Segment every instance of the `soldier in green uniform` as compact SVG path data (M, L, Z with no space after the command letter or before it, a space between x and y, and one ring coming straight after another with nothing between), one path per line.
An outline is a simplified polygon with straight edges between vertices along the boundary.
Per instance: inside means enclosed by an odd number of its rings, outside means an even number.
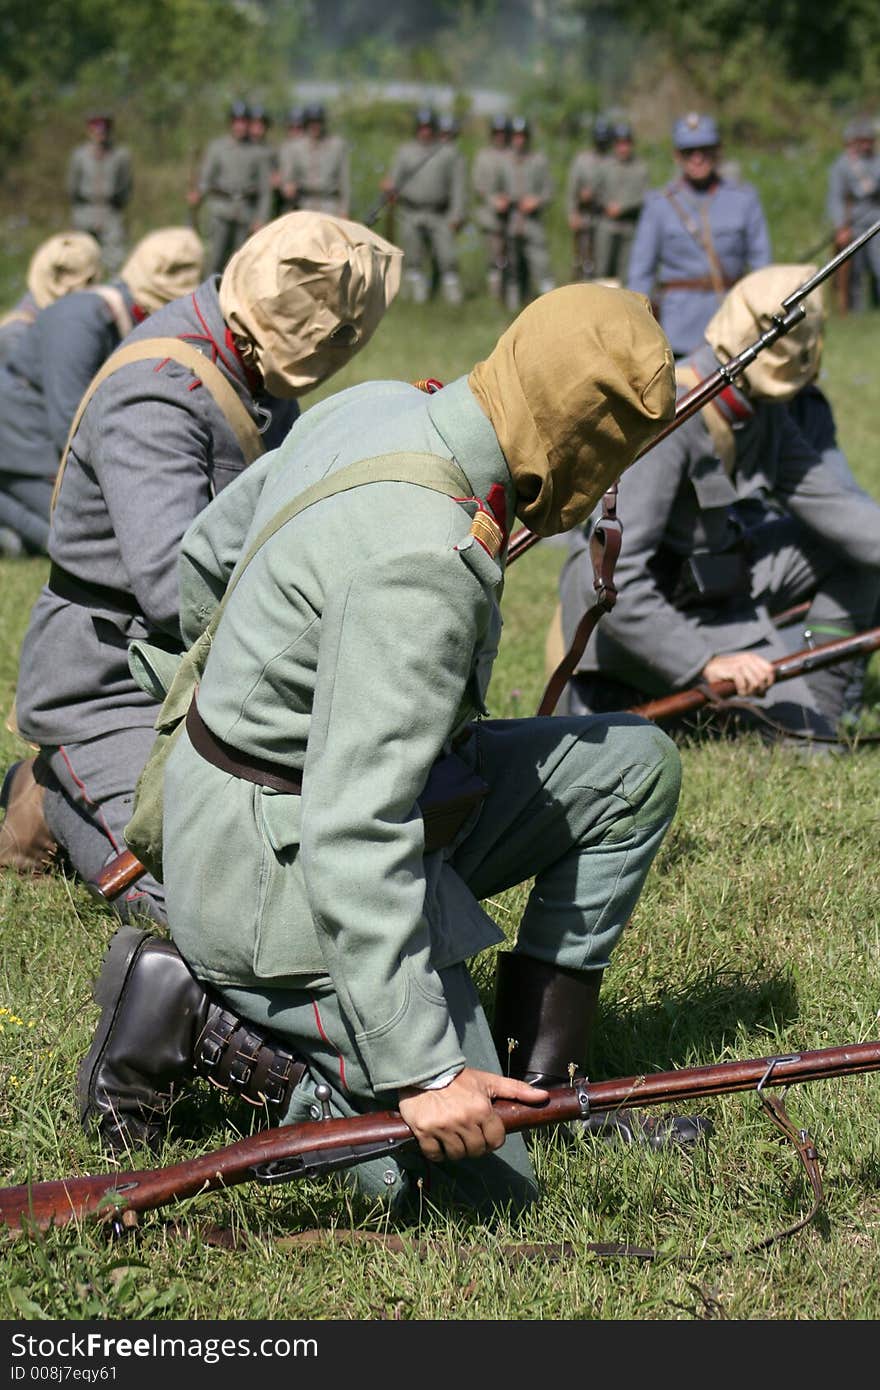
M621 121L614 125L612 151L597 173L595 184L595 197L598 208L595 243L595 276L600 279L612 279L624 284L627 278L630 254L636 226L649 182L649 173L646 163L636 156L633 131L629 122Z
M311 104L303 109L304 134L282 145L279 168L280 182L285 202L303 209L320 211L348 218L351 198L349 148L342 136L328 133L325 108L320 104Z
M612 123L601 114L594 120L592 128L592 149L582 149L575 154L569 166L566 188L566 200L568 223L573 235L573 280L592 279L594 272L597 207L595 192L597 178L606 160L612 140Z
M462 296L455 239L464 222L466 197L466 169L463 157L453 143L439 139L435 111L425 108L416 112L416 137L398 147L391 170L382 183L382 188L400 210L400 240L405 256L405 280L411 298L418 303L426 302L437 282L446 301L458 305Z
M543 294L554 287L547 236L543 215L554 193L546 154L532 148L530 123L524 116L513 116L511 123L511 144L510 159L501 172L502 193L498 206L506 206L508 219L508 273L506 279L505 298L508 308L516 312L525 296Z
M264 190L268 184L268 196L261 211L266 215L260 218L260 225L269 220L277 213L277 206L280 183L279 170L279 154L268 138L271 121L271 116L267 108L261 103L251 103L249 108L248 139L261 163L261 186Z
M230 109L229 132L210 143L203 159L196 188L188 193L188 202L197 209L206 198L209 207L208 250L206 269L209 274L221 273L231 255L242 245L249 235L269 219L271 188L266 163L250 140L250 110L244 102L236 101Z
M101 245L104 264L109 271L116 271L125 259L126 244L125 211L131 196L133 184L131 160L128 149L115 144L113 137L114 117L105 113L97 113L89 117L87 125L89 139L74 150L69 161L67 175L67 189L71 204L72 225L75 229L91 233Z
M478 200L475 222L485 238L487 258L487 289L495 299L503 299L503 283L507 257L507 211L500 211L498 203L499 197L507 208L502 188L501 171L509 156L510 117L497 114L490 122L489 141L477 152L472 169L472 188Z
M681 767L673 744L656 726L629 715L480 721L497 645L507 535L514 516L544 537L570 529L674 413L671 349L641 295L579 284L558 290L529 306L472 372L430 395L393 380L357 386L326 400L302 417L277 451L254 464L203 512L184 537L180 562L182 632L192 643L228 593L204 669L164 773L164 877L173 943L124 927L111 945L97 990L104 1012L78 1081L84 1120L138 1139L157 1139L168 1115L168 1088L198 1065L292 1122L321 1115L315 1085L324 1085L331 1112L346 1116L396 1105L419 1141L420 1153L357 1165L350 1176L368 1196L401 1199L411 1178L474 1203L528 1203L538 1190L523 1141L505 1136L491 1102L498 1096L533 1102L583 1064L602 977L677 805ZM465 961L504 938L479 902L535 876L515 948L500 955L493 1038ZM649 1142L698 1136L693 1120L638 1118L632 1127Z

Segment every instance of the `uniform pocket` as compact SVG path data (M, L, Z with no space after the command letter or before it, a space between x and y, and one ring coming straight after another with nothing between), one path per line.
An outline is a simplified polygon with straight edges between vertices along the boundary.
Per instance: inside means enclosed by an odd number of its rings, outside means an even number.
M293 848L298 848L301 836L302 801L299 795L279 791L263 786L259 799L261 827L266 840L273 850L280 854Z

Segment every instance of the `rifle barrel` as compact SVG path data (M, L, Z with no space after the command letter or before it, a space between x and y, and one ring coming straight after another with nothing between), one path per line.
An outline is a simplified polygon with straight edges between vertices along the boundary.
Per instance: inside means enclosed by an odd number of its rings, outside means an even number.
M273 1128L197 1158L168 1167L134 1172L121 1172L25 1184L0 1190L0 1223L11 1229L43 1230L95 1216L125 1222L125 1213L152 1210L183 1198L253 1180L267 1181L266 1171L274 1169L291 1178L357 1162L415 1144L414 1136L396 1110L340 1119ZM558 1124L593 1113L681 1101L880 1070L880 1041L870 1041L781 1056L769 1056L591 1083L585 1078L574 1078L571 1085L551 1089L545 1102L529 1105L504 1100L494 1105L508 1133Z
M880 649L880 626L846 638L835 639L819 646L807 648L772 662L777 682L789 679ZM658 698L627 711L655 722L692 712L710 703L713 697L723 701L736 693L733 680L723 680L701 687L693 687L671 695Z

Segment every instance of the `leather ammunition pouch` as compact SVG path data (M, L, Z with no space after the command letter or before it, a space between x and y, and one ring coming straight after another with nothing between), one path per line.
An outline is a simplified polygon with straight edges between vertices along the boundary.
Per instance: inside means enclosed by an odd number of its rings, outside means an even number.
M683 561L672 600L677 608L684 609L713 605L748 596L751 590L751 569L744 540L722 553L697 552Z

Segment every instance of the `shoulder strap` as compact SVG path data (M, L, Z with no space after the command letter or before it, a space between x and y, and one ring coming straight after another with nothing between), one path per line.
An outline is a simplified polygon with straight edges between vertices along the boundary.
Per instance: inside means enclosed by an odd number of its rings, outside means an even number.
M470 496L470 484L462 470L453 462L433 454L402 452L377 456L355 462L315 483L292 499L267 522L233 572L223 597L209 625L211 633L215 630L228 600L248 565L265 543L293 518L319 501L357 487L376 482L405 482L424 487L458 499Z
M212 360L188 342L172 337L156 337L125 344L115 351L93 378L80 402L70 427L56 477L51 502L51 510L55 507L67 461L71 443L81 422L82 417L97 388L118 369L138 361L170 358L193 371L203 382L235 434L246 463L250 464L265 451L259 431L235 389Z
M725 292L725 276L719 260L712 236L708 213L704 205L699 208L700 224L696 223L686 208L681 205L676 195L679 185L665 189L665 195L685 229L707 257L714 290L721 297Z
M26 310L14 309L5 314L0 320L0 330L18 322L30 325L35 319L35 313Z

